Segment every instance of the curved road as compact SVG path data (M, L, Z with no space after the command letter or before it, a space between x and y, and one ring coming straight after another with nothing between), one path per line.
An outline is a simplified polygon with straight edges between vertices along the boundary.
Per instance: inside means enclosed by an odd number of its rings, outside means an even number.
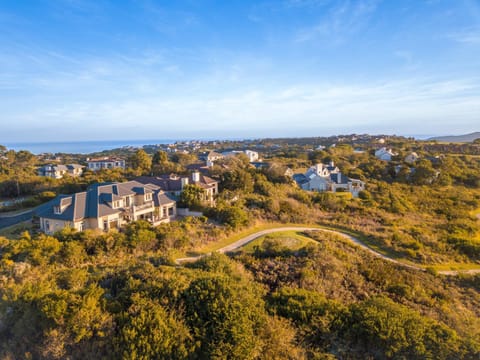
M404 263L377 252L372 249L355 237L338 231L313 227L279 227L260 231L245 237L231 244L217 250L216 252L224 253L229 252L241 247L254 240L264 235L277 232L292 231L321 231L335 234L346 239L377 257L381 258L384 260L394 263L403 267L419 271L425 271L425 269L419 266ZM480 273L480 269L471 269L473 270L458 271L448 270L442 271L438 271L438 274L446 275L471 274ZM194 262L210 254L201 255L192 257L188 257L176 259L175 262L180 265L186 262Z

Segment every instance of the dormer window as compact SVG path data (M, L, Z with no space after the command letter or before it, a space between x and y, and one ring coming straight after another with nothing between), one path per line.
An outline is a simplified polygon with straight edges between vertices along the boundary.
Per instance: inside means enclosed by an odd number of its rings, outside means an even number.
M54 214L61 214L61 210L60 206L54 206Z

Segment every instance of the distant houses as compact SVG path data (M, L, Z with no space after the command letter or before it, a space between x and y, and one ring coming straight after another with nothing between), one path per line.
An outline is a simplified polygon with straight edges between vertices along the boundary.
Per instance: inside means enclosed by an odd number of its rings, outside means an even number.
M82 175L84 166L77 164L70 164L66 165L45 165L37 169L37 173L39 176L48 177L56 179L61 179L66 175L75 176L73 177Z
M292 177L303 190L325 192L336 192L340 191L345 192L350 192L355 198L359 192L365 189L365 183L360 180L350 178L341 173L339 168L332 162L328 164L317 164L311 167L303 174L296 174Z
M205 160L208 167L212 167L216 161L233 156L236 156L240 154L245 154L248 158L250 163L259 161L259 153L255 151L249 150L231 150L229 151L225 151L221 153L220 153L213 151L209 152L206 156L200 157L204 160Z
M97 171L103 169L109 169L118 168L125 169L125 160L121 158L115 157L102 157L100 158L87 158L86 160L88 169L93 171Z

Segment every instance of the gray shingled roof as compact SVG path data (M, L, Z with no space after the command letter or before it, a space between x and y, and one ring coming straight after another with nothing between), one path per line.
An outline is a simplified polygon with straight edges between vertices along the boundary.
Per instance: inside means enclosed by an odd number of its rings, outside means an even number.
M114 201L120 200L125 196L150 193L154 194L153 199L156 206L171 204L176 202L163 192L159 187L154 184L143 184L137 181L131 181L123 183L107 183L91 185L86 192L77 193L72 195L60 195L43 206L36 214L41 217L69 221L77 221L86 218L97 218L122 212L122 209L113 209L110 204ZM54 208L59 206L65 210L60 214L55 214Z
M181 177L179 177L168 175L161 175L163 176L153 177L144 176L136 178L136 181L145 184L153 184L157 186L161 189L166 192L177 192L182 190L182 184ZM218 182L211 178L200 174L199 177L200 181L196 182L193 181L192 175L188 176L189 184L194 184L206 189L213 187Z
M330 180L335 183L340 184L348 184L350 180L348 177L343 174L339 173L334 173L336 174L330 174ZM341 181L338 181L339 180Z

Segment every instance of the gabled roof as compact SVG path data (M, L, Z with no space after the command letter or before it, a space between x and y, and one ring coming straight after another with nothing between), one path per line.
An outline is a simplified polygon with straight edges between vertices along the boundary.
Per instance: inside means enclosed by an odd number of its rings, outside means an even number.
M175 175L161 175L163 176L152 177L144 176L137 178L136 177L136 181L143 184L153 184L157 186L161 189L166 192L178 192L182 190L182 178ZM192 174L188 176L188 184L193 184L201 187L207 189L215 186L219 182L209 177L201 174L198 174L199 181L194 181Z
M42 209L35 215L51 219L56 219L66 221L77 221L82 219L86 217L86 192L82 192L71 195L60 195L56 198L52 200L40 209ZM56 214L53 209L56 207L63 207L60 205L67 205L60 214Z
M37 215L42 217L67 221L77 221L86 218L97 218L121 212L123 209L116 209L112 208L112 202L119 200L126 196L141 194L152 193L159 188L153 185L149 186L143 184L136 181L131 181L123 183L107 183L91 185L86 192L78 193L71 195L61 195L47 203ZM54 207L60 207L63 211L59 214L55 214Z
M334 174L330 174L330 180L335 183L340 184L348 184L350 180L348 177L341 173L332 173Z

